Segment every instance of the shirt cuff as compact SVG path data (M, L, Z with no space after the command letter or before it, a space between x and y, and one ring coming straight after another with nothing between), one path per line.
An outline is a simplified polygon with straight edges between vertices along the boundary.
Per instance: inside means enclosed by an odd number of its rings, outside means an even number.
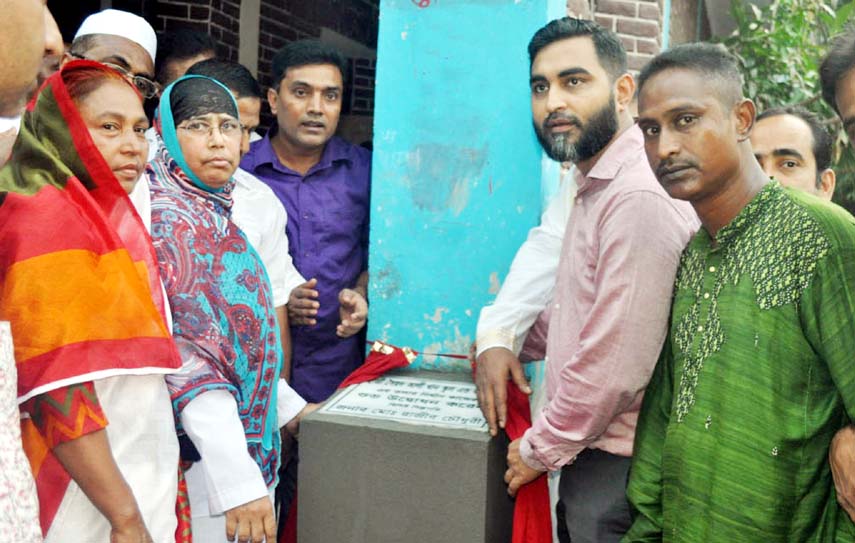
M272 292L273 304L276 308L287 305L290 295L290 290L286 290L286 288L282 287L277 288L276 286L272 286Z
M524 463L533 469L541 471L556 471L562 468L563 466L572 464L578 455L578 451L565 460L564 457L558 457L550 458L532 442L537 441L534 435L533 428L529 428L525 433L521 439L520 446L520 455Z
M238 414L236 401L230 393L222 390L214 390L201 394L189 402L180 415L183 427L201 455L207 492L209 509L212 515L217 515L235 507L268 495L269 491L258 465L249 454L243 425Z
M512 352L516 353L515 346L515 335L513 331L507 328L499 328L489 330L478 334L476 340L477 348L476 357L481 355L482 353L491 348L500 347L504 348Z
M292 273L289 274L288 279L283 282L285 293L285 305L289 301L291 292L296 288L307 281L294 269Z
M285 379L280 378L278 385L277 410L278 424L279 428L283 427L300 413L308 403L292 388L291 388Z
M245 462L245 466L235 465L235 473L243 473L242 479L226 487L215 488L208 482L208 489L209 493L208 500L209 511L212 516L220 515L231 509L269 495L270 491L267 487L259 469L254 460L247 455L246 459L250 462ZM211 480L206 471L206 481Z
M520 442L520 454L521 458L526 465L531 468L540 471L549 471L546 465L539 460L537 458L529 440L529 434L527 430Z

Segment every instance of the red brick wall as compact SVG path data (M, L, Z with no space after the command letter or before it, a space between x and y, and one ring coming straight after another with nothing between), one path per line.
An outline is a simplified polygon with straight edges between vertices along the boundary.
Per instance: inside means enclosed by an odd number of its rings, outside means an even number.
M652 57L660 51L661 44L662 18L661 10L658 0L596 0L595 7L595 20L601 25L617 33L620 37L628 54L628 66L634 72L640 70Z
M240 0L158 0L154 2L145 2L154 5L152 10L154 17L152 21L156 31L170 32L188 28L192 28L210 34L218 44L218 54L221 58L233 61L238 61L240 22Z
M302 39L319 37L323 26L375 50L376 50L378 26L379 0L285 0L271 1L262 1L259 42L259 79L263 85L270 85L270 63L277 50L289 42Z
M351 97L349 110L351 114L358 115L373 115L376 72L376 60L372 59L361 58L359 59L354 59L351 64L350 87L350 93Z

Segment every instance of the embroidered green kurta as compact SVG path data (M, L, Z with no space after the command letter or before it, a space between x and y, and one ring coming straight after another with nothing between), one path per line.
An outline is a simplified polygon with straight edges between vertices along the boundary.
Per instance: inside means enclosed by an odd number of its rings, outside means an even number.
M837 503L827 456L832 436L855 417L855 219L840 208L771 182L717 235L716 244L702 228L684 251L676 280L669 334L645 397L639 419L628 495L637 515L623 542L735 543L855 542L855 527Z

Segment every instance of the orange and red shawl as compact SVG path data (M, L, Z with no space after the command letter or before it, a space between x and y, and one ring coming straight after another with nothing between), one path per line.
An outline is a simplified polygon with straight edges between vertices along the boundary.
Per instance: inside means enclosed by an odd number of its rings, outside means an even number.
M180 358L164 322L164 306L154 251L143 223L92 140L64 84L61 71L50 78L29 105L9 164L0 173L0 320L10 320L15 346L19 402L67 386L116 375L167 373L180 367ZM42 526L46 533L70 479L30 420L23 421L22 434L39 493ZM83 422L72 406L65 406L67 418L57 417L58 430L71 436L81 432ZM86 65L101 66L87 61L69 63L62 72Z

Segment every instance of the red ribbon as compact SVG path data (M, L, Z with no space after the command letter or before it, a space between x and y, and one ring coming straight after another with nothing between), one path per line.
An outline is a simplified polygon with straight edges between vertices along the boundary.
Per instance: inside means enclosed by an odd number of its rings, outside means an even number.
M547 475L543 474L532 482L520 488L515 499L513 526L512 543L552 543L552 529ZM393 369L408 366L418 353L407 348L396 347L379 342L371 342L372 349L363 365L352 372L338 388L343 388L349 385L372 380ZM507 418L505 430L511 441L521 438L527 429L532 425L531 410L528 396L521 391L513 382L509 381L507 395ZM468 355L437 353L436 356L459 359L469 359ZM472 374L474 380L476 368L472 362Z
M547 475L544 473L533 481L521 487L517 492L514 511L512 543L552 543L552 528ZM511 440L519 439L532 424L529 397L521 391L513 382L509 380L507 388L507 418L505 430Z
M412 353L416 355L428 355L438 357L467 360L470 358L468 355L461 354L443 353L428 353L416 351L410 349L404 346L403 350L407 350ZM370 340L365 343L371 345L379 344L386 345L394 347L390 345L378 340Z
M512 543L552 543L552 530L550 502L547 475L544 473L533 481L521 487L517 492L515 500L512 534ZM508 381L507 390L507 416L505 431L511 441L521 438L527 429L532 426L531 409L529 399L512 381ZM471 364L473 380L476 376L476 365L473 360Z

